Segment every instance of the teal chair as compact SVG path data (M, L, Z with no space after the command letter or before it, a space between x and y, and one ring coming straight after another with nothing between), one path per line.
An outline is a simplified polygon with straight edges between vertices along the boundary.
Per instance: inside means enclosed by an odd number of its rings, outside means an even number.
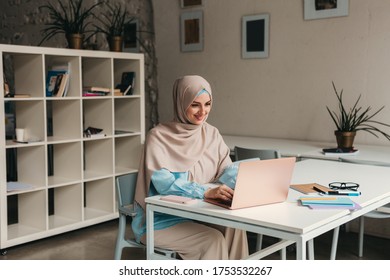
M119 217L119 225L117 237L114 257L116 260L120 260L122 255L123 248L128 247L141 248L145 249L147 247L144 245L139 243L134 239L126 238L126 225L129 218L133 218L136 214L134 207L134 202L135 190L137 178L138 173L132 173L127 175L121 176L116 178L116 186L117 198ZM172 258L176 258L176 252L167 249L155 248L156 253L162 254L168 257Z

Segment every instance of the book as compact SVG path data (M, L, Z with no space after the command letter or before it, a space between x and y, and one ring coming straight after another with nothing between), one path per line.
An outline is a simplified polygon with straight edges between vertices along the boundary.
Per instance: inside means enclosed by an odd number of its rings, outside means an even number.
M95 92L108 93L110 92L110 88L95 86L85 86L84 88L83 86L83 91L90 92Z
M352 148L325 148L323 149L322 150L324 154L325 155L338 155L336 156L345 155L354 155L358 154L359 150Z
M116 86L116 88L120 90L123 94L124 95L132 95L134 90L135 78L135 72L123 72L122 75L121 79L121 83Z
M49 70L47 75L46 82L46 95L47 97L56 96L60 88L61 82L64 74L68 74L67 70Z
M55 96L58 97L63 97L65 94L65 90L67 86L69 78L69 74L67 73L63 73L65 74L61 74L60 77L57 78L57 82L59 80L58 90L56 87L55 92ZM54 96L54 93L53 94Z
M314 189L314 187L319 189L325 192L327 192L331 191L331 189L325 186L315 183L309 183L307 184L295 184L290 186L290 188L305 194L316 194L320 193L318 191Z
M7 192L16 191L21 191L31 189L33 188L32 185L25 183L20 182L16 182L10 181L11 182L7 182Z
M354 202L348 197L327 196L303 196L305 197L300 197L299 200L304 206L315 205L339 205L354 206Z

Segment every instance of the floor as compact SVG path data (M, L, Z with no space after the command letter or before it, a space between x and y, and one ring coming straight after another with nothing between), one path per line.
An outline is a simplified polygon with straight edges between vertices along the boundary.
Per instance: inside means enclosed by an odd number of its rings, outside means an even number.
M4 256L0 256L0 260L82 260L86 259L91 260L109 260L113 259L118 220L111 221L48 238L9 248ZM364 260L390 260L390 239L386 239L369 236L365 236ZM340 232L337 259L342 260L358 260L357 251L358 242L356 233L341 231ZM332 234L329 232L315 239L315 258L322 260L329 259ZM122 255L122 259L145 259L145 254L144 250L136 248L125 248ZM288 250L287 259L295 259L295 251L293 246L289 246ZM270 237L265 237L263 242L264 246L271 243L275 240ZM254 243L254 235L249 233L249 242L251 248ZM279 259L279 254L275 253L265 259Z

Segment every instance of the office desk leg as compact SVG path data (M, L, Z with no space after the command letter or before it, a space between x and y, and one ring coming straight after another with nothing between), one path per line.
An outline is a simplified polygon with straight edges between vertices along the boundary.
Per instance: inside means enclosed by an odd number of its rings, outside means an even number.
M146 246L147 260L152 259L154 252L154 211L150 209L150 208L147 204L146 206L146 235L147 237L146 242Z
M339 232L340 227L337 227L334 229L332 242L331 253L330 260L335 260L336 258L337 248Z
M299 260L305 260L306 258L306 242L302 240L299 240L296 244L296 259Z

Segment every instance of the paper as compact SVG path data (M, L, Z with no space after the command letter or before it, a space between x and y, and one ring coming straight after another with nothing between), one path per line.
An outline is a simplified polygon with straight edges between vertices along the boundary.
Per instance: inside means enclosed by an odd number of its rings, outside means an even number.
M32 185L24 183L18 182L7 182L7 192L16 191L24 190L33 188L32 187Z

